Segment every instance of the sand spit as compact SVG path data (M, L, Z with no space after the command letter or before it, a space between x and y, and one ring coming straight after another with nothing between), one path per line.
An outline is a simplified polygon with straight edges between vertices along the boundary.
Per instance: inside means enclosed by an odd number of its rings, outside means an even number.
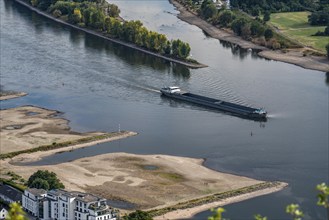
M293 49L289 50L284 53L280 51L274 51L262 46L257 45L249 41L244 40L233 33L224 29L220 29L216 27L202 19L192 12L188 11L185 7L175 0L169 0L177 9L180 13L177 17L190 24L195 25L204 31L212 37L221 40L227 41L236 44L245 49L254 49L263 51L257 54L260 56L269 59L280 61L297 65L307 69L318 70L318 71L329 72L329 62L325 56L303 56L303 49Z
M83 138L109 134L102 132L80 133L71 131L68 125L68 120L56 117L60 114L60 112L31 106L24 106L15 108L3 110L0 111L0 152L3 154L35 148L44 145L49 145L63 142L79 140ZM69 149L88 146L117 139L137 134L133 132L123 132L121 133L115 134L111 137L75 146L65 147ZM37 152L34 156L45 154L50 154L47 152ZM65 150L63 147L52 152Z
M212 208L222 207L226 205L239 202L260 196L276 192L281 190L288 186L288 184L283 182L280 182L280 184L276 186L263 189L254 192L246 193L241 195L235 196L218 201L210 203L205 204L198 206L186 209L181 209L166 213L166 214L159 216L157 216L153 219L157 220L166 219L170 220L181 219L188 219L192 217L198 213L208 210Z
M28 95L26 94L28 93L20 92L7 92L1 91L0 94L0 101L12 99L17 98L24 96Z

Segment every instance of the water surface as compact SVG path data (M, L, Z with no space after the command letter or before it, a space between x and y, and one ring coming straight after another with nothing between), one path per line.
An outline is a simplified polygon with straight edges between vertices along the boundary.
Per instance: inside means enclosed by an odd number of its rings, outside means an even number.
M190 43L192 50L192 57L210 66L206 68L193 70L152 57L55 23L39 16L8 0L2 0L1 5L1 83L4 89L28 92L29 96L1 102L1 109L25 105L34 105L64 112L64 117L70 120L70 125L74 131L115 131L120 124L121 129L137 131L140 135L122 140L55 155L39 162L39 164L55 164L80 158L112 152L125 152L143 154L164 154L202 158L206 159L205 165L215 170L242 175L264 180L278 180L288 182L289 186L286 190L226 207L226 216L232 219L241 219L252 218L253 214L260 213L274 219L287 219L284 208L288 203L299 203L306 214L305 219L325 219L325 213L323 209L316 206L316 193L314 189L317 184L328 180L328 77L325 73L308 70L292 65L260 58L252 51L242 50L235 46L208 37L198 28L176 19L177 11L166 1L115 1L121 9L123 18L141 19L148 28L166 34L171 38L179 38ZM264 107L269 113L268 122L256 122L160 97L157 89L169 85L177 85L188 91L255 107ZM204 220L210 213L201 213L195 217Z

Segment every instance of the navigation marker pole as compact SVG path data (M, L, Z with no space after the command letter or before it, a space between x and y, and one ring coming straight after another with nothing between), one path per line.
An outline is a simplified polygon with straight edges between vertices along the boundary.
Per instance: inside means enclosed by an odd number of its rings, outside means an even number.
M120 133L121 132L120 123L119 126L118 132Z

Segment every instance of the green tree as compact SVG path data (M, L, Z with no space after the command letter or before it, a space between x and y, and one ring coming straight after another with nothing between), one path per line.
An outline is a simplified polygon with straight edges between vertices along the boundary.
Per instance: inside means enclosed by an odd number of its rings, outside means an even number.
M123 220L151 220L153 219L147 212L139 210L135 210L137 211L131 213L128 215L123 216Z
M262 25L257 21L253 21L250 26L251 35L254 36L258 36L256 37L263 36L264 34L264 30L265 32L263 25Z
M120 10L117 5L113 4L109 4L107 11L107 12L110 17L118 17L120 13Z
M270 20L270 11L265 11L263 19L264 22L266 22Z
M28 180L27 185L32 188L34 186L31 184L37 184L34 182L37 178L38 179L45 180L48 184L49 185L49 189L59 189L64 188L64 186L62 182L58 179L56 174L54 172L50 172L47 170L38 170L38 171L31 175L29 179ZM43 185L43 183L41 184L40 181L41 180L38 180L40 185Z
M217 11L217 10L214 4L212 3L209 4L208 3L202 11L202 14L205 19L209 19L214 17L216 15Z
M221 207L220 207L216 209L212 209L210 210L214 213L213 214L212 216L208 217L208 220L220 220L224 219L222 217L222 213L225 212L225 209Z
M241 36L242 32L242 27L246 25L249 22L245 19L247 18L242 18L244 17L240 18L239 18L233 21L231 27L234 32L235 33L239 36Z
M273 36L273 31L272 30L268 28L268 29L265 30L264 35L265 39L268 40L272 38Z
M224 27L228 27L231 22L233 21L235 16L234 15L230 10L226 10L224 11L219 15L218 19L218 23Z
M47 181L43 179L39 178L35 178L37 179L34 179L32 183L28 186L31 188L33 188L42 189L49 190L49 185Z
M8 215L6 216L6 220L28 220L28 218L27 218L25 213L22 208L19 203L13 202L15 203L11 203L9 207L10 207L10 210L8 211Z

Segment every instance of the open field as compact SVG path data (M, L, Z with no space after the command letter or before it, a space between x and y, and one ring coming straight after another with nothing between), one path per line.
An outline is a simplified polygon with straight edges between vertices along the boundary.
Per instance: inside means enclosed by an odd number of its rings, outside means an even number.
M301 43L306 46L311 47L322 52L325 52L325 46L329 41L329 36L312 36L318 31L324 31L325 26L312 26L308 24L308 18L309 12L289 12L287 13L275 13L271 14L270 24L271 24L276 28L284 35Z

